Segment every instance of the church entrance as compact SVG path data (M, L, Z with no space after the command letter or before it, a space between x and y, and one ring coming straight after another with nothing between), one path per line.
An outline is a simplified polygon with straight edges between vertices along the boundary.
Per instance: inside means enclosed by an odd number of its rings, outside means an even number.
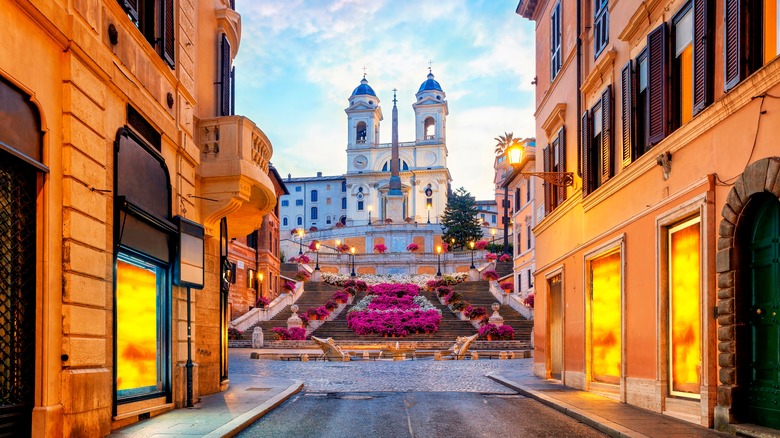
M34 399L35 339L36 279L36 211L37 173L35 169L5 151L0 150L0 330L2 334L0 338L0 429L15 436L29 436L31 432L31 418Z
M742 253L746 268L741 276L742 292L742 307L738 319L744 324L739 344L742 348L738 365L743 370L741 376L746 386L744 416L746 421L771 428L780 428L780 318L778 314L780 310L780 202L776 197L769 195L757 195L750 201L758 203L751 218L746 218L744 247Z

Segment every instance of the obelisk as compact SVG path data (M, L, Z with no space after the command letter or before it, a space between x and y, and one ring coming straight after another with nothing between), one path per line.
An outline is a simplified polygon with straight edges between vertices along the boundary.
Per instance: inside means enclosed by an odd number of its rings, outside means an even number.
M387 205L386 218L391 219L393 223L403 223L404 219L404 199L401 182L399 174L399 167L400 163L399 156L398 131L398 115L396 94L397 90L394 88L394 94L392 114L392 136L391 163L390 167L391 173L389 184L389 189L386 197L387 201Z

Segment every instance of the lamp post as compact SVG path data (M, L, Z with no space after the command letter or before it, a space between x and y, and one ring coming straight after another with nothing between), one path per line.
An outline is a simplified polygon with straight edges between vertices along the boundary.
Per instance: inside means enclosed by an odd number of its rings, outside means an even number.
M316 262L315 271L319 271L320 270L319 263L319 255L320 243L316 241L315 246L316 258Z
M262 296L262 289L263 277L264 279L263 273L259 272L258 275L258 286L257 291L258 289L258 294L256 294L256 303L259 298L259 296Z
M436 276L441 277L441 257L442 247L440 244L436 249L438 258L437 265L437 272Z
M302 245L304 233L304 231L303 229L299 229L297 235L298 233L299 241L299 255L302 255Z
M491 252L495 252L494 241L495 241L495 237L497 233L497 229L494 227L490 229L490 233L492 237L491 240Z
M368 225L371 225L372 223L371 217L372 211L372 207L370 204L368 207Z
M355 269L355 247L351 247L350 250L351 255L352 259L352 266L351 277L355 277L356 276Z
M471 264L470 269L475 269L474 260L474 251L475 243L472 241L468 243L471 250Z
M451 245L450 247L452 252L454 252L455 244L455 238L451 238Z

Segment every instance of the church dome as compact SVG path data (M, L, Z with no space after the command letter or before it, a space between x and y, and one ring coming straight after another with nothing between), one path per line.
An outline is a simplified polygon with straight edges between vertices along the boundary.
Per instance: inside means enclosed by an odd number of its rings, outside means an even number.
M427 80L421 84L420 89L419 87L418 93L425 91L436 91L443 92L443 91L439 83L434 79L434 75L430 72L427 76Z
M364 77L361 81L360 85L354 89L351 95L352 96L365 95L376 96L374 90L369 86L366 78Z

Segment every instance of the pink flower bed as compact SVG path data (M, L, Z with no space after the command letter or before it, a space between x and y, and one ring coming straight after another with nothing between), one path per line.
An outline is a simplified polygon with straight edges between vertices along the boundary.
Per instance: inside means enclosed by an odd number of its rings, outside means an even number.
M305 329L294 327L289 329L281 327L275 327L271 329L275 333L278 340L306 340L306 333Z
M419 287L413 284L390 284L384 283L369 287L369 293L372 298L363 310L351 310L347 316L347 326L359 335L378 334L388 336L405 336L416 333L432 333L438 330L438 326L441 321L441 313L436 310L423 310L415 299L419 294Z

